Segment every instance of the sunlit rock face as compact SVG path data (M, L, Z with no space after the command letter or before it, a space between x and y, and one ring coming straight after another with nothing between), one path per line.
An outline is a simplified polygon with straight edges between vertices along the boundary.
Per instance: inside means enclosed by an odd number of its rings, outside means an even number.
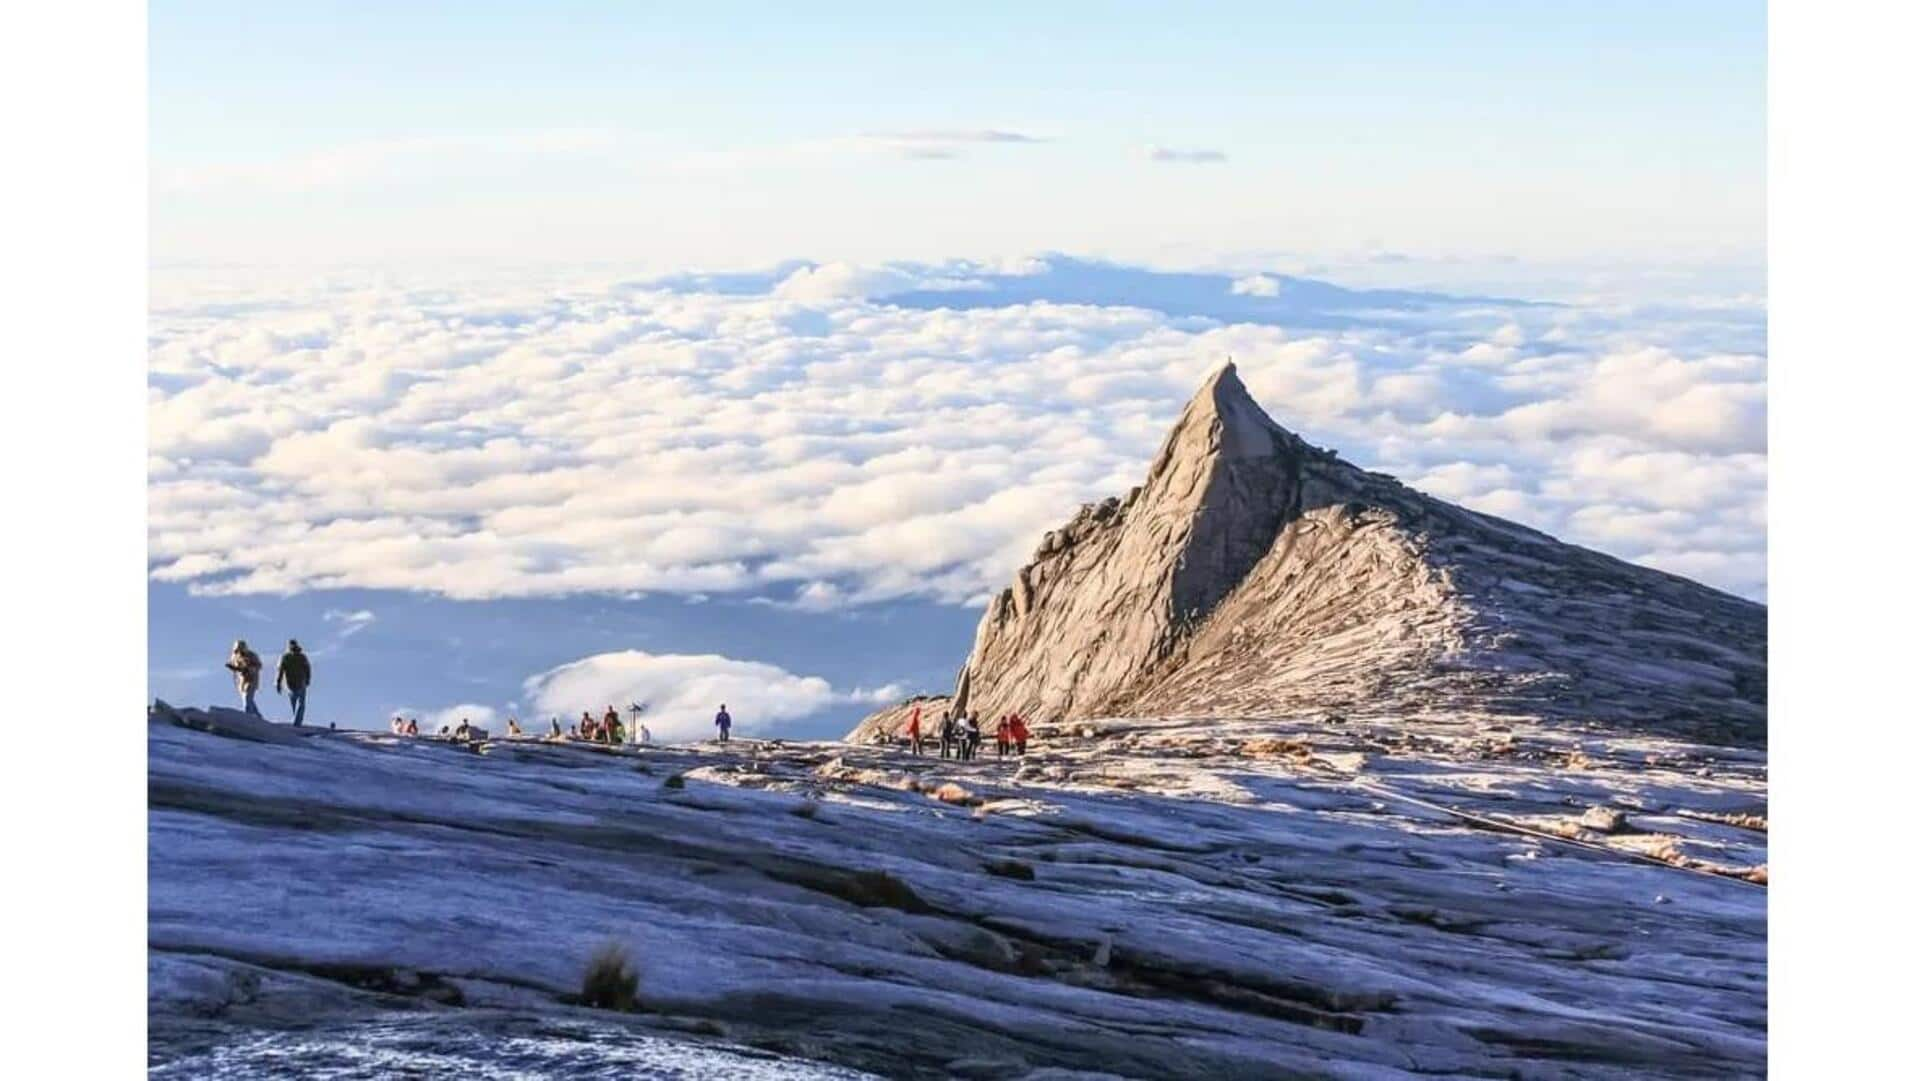
M1012 711L1047 720L1154 715L1282 716L1311 710L1371 713L1464 710L1619 723L1750 743L1765 739L1766 614L1762 606L1659 571L1639 567L1422 494L1384 475L1366 472L1282 429L1253 401L1229 363L1209 378L1179 417L1141 485L1122 497L1083 507L1065 526L1044 535L1032 560L988 606L955 690L954 706L992 718Z

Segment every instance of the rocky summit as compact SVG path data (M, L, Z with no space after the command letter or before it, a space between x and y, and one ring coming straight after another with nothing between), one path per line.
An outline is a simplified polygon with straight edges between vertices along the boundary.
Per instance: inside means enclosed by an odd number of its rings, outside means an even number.
M1099 717L1283 718L1317 714L1377 718L1505 715L1662 732L1723 744L1764 745L1766 711L1766 612L1763 606L1670 574L1631 564L1417 492L1388 476L1363 470L1278 425L1253 400L1230 362L1213 374L1183 410L1138 488L1080 511L1041 539L1032 559L988 605L953 694L953 706L991 720L1012 711L1049 723ZM876 716L850 738L870 738L886 724Z

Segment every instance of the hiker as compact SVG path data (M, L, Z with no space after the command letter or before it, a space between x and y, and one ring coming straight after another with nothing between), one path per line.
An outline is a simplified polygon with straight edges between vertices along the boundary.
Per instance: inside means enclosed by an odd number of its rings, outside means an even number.
M254 698L260 683L262 663L258 655L248 647L244 639L235 640L226 667L233 672L237 689L241 697L244 711L255 717L262 717Z
M725 704L722 703L715 717L714 722L719 731L719 742L724 743L729 742L732 719Z
M405 735L410 736L418 736L418 718L408 719L405 729Z
M301 726L304 721L307 694L312 672L310 660L296 640L290 638L277 666L275 687L276 693L285 693L293 712L292 720L293 726Z
M978 749L982 741L982 730L978 720L977 713L969 712L966 718L964 733L965 751L963 759L971 762L977 755Z
M1010 715L1003 715L995 726L996 750L997 757L1002 758L1006 757L1009 751L1010 743Z
M947 759L951 756L955 734L955 722L950 712L943 711L939 729L940 758Z
M390 732L395 735L404 735L405 723L401 716L396 715L390 723Z
M634 723L635 733L635 738L637 743L643 745L650 743L651 739L651 732L644 724L636 719Z
M595 723L589 711L583 711L582 718L578 725L578 738L585 741L591 741L595 739Z
M455 739L463 741L469 739L470 729L469 721L463 717L460 721L453 734Z
M563 734L562 729L556 715L550 718L551 731L550 732L550 738L556 740L560 739Z
M910 746L910 753L915 756L921 756L923 743L920 721L921 707L916 704L911 713L906 730Z
M1029 736L1029 730L1023 718L1016 713L1011 715L1009 719L1011 727L1010 738L1016 755L1021 756L1026 755Z
M613 744L619 744L624 742L619 715L613 706L609 705L602 721L602 732L605 737L604 741Z
M507 731L509 737L519 737L524 734L517 722L516 718L509 716L507 723Z

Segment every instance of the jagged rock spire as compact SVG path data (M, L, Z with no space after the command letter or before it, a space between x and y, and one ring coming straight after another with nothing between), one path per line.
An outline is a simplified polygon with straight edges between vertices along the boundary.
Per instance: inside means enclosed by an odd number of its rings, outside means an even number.
M1168 433L1142 485L1125 499L1089 505L1043 540L1034 558L987 608L954 694L954 706L992 719L1011 710L1041 721L1108 715L1275 715L1310 710L1463 708L1478 712L1527 711L1679 727L1712 723L1734 739L1765 738L1765 609L1682 579L1631 565L1414 492L1388 477L1364 472L1282 428L1253 400L1230 361L1211 372Z

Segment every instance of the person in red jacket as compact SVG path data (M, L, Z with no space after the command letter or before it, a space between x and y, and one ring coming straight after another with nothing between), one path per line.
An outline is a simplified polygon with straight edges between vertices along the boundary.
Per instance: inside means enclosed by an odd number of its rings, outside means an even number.
M920 721L921 713L921 706L914 705L905 731L909 741L911 754L917 756L922 755L922 734Z
M997 757L1003 758L1007 756L1012 739L1011 725L1012 719L1012 714L1005 714L999 720L996 726L995 731Z
M1010 736L1016 754L1022 756L1026 755L1029 736L1029 731L1024 719L1017 714L1009 716Z

